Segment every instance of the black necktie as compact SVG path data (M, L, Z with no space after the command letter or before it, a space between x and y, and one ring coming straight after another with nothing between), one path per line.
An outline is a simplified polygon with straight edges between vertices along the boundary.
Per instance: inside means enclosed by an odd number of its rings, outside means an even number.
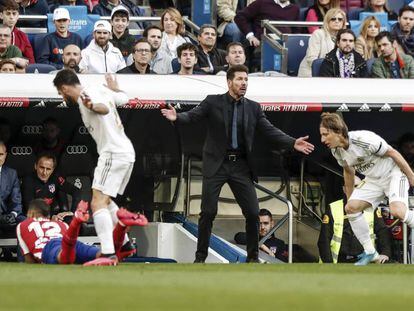
M237 133L237 102L234 102L233 104L234 106L232 124L232 141L231 145L233 149L237 149L238 148Z

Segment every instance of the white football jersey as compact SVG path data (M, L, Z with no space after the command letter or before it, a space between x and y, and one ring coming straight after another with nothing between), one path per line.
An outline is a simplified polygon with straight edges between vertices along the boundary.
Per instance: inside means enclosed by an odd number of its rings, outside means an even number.
M332 149L332 153L338 162L342 167L347 166L354 167L357 172L367 177L376 178L381 178L388 175L395 166L396 165L392 158L388 157L384 157L384 154L391 148L385 140L373 132L364 130L360 131L353 131L349 132L349 148L346 150L339 148Z
M128 98L126 94L122 92L114 92L103 86L85 87L82 93L88 96L93 104L102 104L108 107L109 113L103 115L94 112L84 106L80 97L78 101L81 116L83 121L97 145L97 151L100 156L106 153L115 154L122 154L122 158L126 161L135 162L135 152L132 143L126 135L120 118L116 108L118 106L128 102Z

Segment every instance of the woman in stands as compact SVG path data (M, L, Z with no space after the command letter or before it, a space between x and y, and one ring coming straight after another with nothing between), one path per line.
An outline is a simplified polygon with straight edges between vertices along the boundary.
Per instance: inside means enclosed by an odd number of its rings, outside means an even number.
M375 38L379 33L381 25L378 19L374 16L368 16L364 21L361 27L361 31L356 41L355 45L355 49L358 53L362 55L365 60L369 60L369 59L378 57L378 48L376 43Z
M366 2L366 6L363 12L382 13L387 13L388 17L388 20L396 20L398 19L398 15L394 12L388 8L388 0L367 0Z
M173 8L169 8L164 11L161 17L161 27L163 30L163 34L160 49L166 53L173 58L177 58L177 53L176 51L177 47L184 43L188 42L188 40L182 36L185 34L185 29L183 19L181 15L177 9Z
M315 0L315 4L308 9L306 13L306 21L313 22L322 22L328 10L334 8L340 8L340 0ZM312 27L308 27L308 30L311 35L315 30L316 30L320 28L321 27L315 26L310 26Z
M341 29L345 29L347 21L345 12L338 8L334 8L329 10L326 14L324 18L323 28L314 31L312 35L309 40L308 48L305 56L300 65L299 70L298 77L312 77L311 70L313 61L319 58L324 58L326 54L330 52L335 46L337 32Z

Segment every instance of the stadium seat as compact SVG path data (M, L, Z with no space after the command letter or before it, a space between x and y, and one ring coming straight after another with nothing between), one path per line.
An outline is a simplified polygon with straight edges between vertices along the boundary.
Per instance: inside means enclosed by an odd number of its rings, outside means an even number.
M306 55L306 51L308 47L308 43L310 36L309 34L305 34L301 35L297 34L288 35L287 39L284 43L284 45L288 50L288 75L293 76L297 76L298 71L300 63L305 56Z
M321 58L314 60L312 63L312 77L319 77L320 68L324 59L325 58Z
M35 59L37 59L40 54L40 48L42 44L42 42L44 38L47 34L48 33L42 33L40 34L36 34L33 38L33 42L32 46L34 53Z
M6 165L17 170L19 178L31 174L34 170L34 166L36 159L31 146L23 146L21 145L17 146L17 145L9 148L8 155L6 161Z
M393 11L398 14L400 9L405 5L405 0L390 0L392 1L388 1L388 5L389 9Z
M174 58L173 60L172 58L171 65L172 65L173 73L178 73L180 70L181 66L178 60L178 58Z
M51 65L47 64L34 63L36 64L29 64L27 68L26 69L26 73L48 73L56 69L57 68Z
M310 7L301 7L300 9L299 20L301 21L305 21L306 17L306 13L309 8Z

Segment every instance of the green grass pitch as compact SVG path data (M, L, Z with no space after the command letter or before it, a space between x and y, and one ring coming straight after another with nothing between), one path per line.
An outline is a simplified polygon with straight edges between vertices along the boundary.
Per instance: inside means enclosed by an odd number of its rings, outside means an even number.
M0 310L161 310L207 310L211 311L220 310L296 310L348 310L411 310L414 293L414 265L372 265L365 267L355 267L351 265L330 265L308 264L280 265L240 264L224 265L212 264L208 265L190 264L123 264L117 267L92 267L52 265L31 265L7 263L0 263Z

